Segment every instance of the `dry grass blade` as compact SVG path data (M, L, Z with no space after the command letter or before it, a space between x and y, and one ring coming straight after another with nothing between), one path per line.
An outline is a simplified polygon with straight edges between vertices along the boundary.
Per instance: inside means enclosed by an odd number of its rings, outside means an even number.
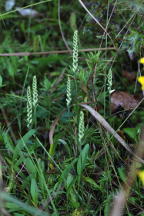
M0 192L1 194L4 190L3 179L2 167L4 166L5 162L0 154ZM10 216L10 215L5 208L5 202L1 197L0 199L0 215L3 216Z
M90 106L85 104L81 104L82 108L83 107L90 112L93 117L98 121L99 121L102 126L110 133L112 134L119 143L121 143L121 144L125 149L136 157L140 162L144 163L144 160L143 160L132 152L132 151L124 140L124 139L121 138L117 133L109 124L100 114L91 107Z
M74 51L72 50L53 50L55 51L51 51L35 52L25 52L9 53L0 53L0 56L24 56L41 55L45 55L56 54L60 54L71 53ZM94 48L80 49L79 52L87 52L98 51L113 50L118 50L114 47L104 47L102 48Z
M122 189L114 198L112 212L111 211L110 216L122 216L123 214L124 209L126 202L126 198L125 193Z
M137 172L140 166L140 163L135 161L133 158L131 165L130 165L128 174L124 184L123 187L114 198L113 205L113 207L111 211L110 216L122 216L124 212L125 207L128 199L129 198L131 189L135 181L137 174ZM139 144L136 149L135 155L137 155L137 157L142 158L144 155L144 130L142 127L141 134L141 138Z
M51 147L54 143L53 140L53 137L55 130L56 125L58 124L59 118L56 118L52 124L50 128L49 137L49 142Z
M60 118L56 118L52 124L50 129L49 136L49 142L50 146L49 151L50 156L53 156L55 151L54 143L53 138L56 126L57 126L59 119ZM50 158L49 168L52 169L54 169L53 162Z

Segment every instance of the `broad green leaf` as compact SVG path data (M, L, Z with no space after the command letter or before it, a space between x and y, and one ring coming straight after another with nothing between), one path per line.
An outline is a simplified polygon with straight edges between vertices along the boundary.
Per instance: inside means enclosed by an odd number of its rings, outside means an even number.
M119 167L118 169L118 173L121 179L121 180L125 182L126 178L125 171L123 167Z
M29 130L19 141L18 139L17 145L15 151L19 151L23 149L25 144L28 142L31 137L35 134L36 130L33 129Z
M82 178L85 182L90 184L94 189L100 190L101 188L100 187L92 178L83 176Z
M77 195L76 194L73 189L71 189L69 195L70 202L73 208L79 208L80 204L78 201Z
M2 86L3 80L1 74L0 77L0 89Z
M136 140L138 133L138 128L124 128L123 131L132 139Z
M62 173L61 177L61 181L62 180L65 182L66 181L70 171L73 167L76 162L77 162L77 158L75 159L70 163L72 164L67 165L67 166Z
M16 211L16 207L18 209L26 212L33 216L35 215L36 216L49 216L49 214L48 213L41 210L37 208L35 208L23 202L12 196L7 193L5 193L1 192L0 194L0 198L6 201L6 207L11 210L11 209L13 205L13 212ZM25 215L27 215L26 213Z
M85 167L88 155L89 149L89 144L86 144L82 150L78 159L77 166L77 172L80 179L81 173L82 175L83 170Z
M25 164L26 168L28 171L29 175L32 175L32 177L35 177L37 173L37 170L35 165L31 159L29 158L25 158Z
M31 181L31 186L30 191L32 198L33 201L36 206L38 203L38 187L35 179L33 178Z

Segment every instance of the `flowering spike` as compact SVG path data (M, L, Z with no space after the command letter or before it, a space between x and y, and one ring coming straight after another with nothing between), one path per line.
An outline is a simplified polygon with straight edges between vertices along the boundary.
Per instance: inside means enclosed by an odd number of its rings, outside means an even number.
M67 97L66 100L67 106L68 108L70 104L72 99L71 96L71 81L69 76L68 75L67 84L67 90L66 88Z
M85 127L84 122L84 114L82 110L80 113L79 125L78 134L78 138L80 145L81 143L81 141L84 136Z
M30 86L28 86L27 91L27 127L30 128L32 124L32 101L31 90Z
M78 69L78 32L76 29L73 36L73 62L72 66L73 64L72 69L74 74L76 74L76 73Z
M33 78L32 88L33 92L33 107L36 107L38 103L38 96L37 83L37 79L35 75Z

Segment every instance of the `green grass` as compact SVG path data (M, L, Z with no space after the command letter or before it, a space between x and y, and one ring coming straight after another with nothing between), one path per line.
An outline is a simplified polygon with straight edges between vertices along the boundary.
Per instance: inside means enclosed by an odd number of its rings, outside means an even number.
M103 128L102 124L95 120L87 110L82 108L81 103L85 103L97 110L115 130L119 129L124 139L132 149L137 149L137 144L140 139L140 131L143 125L144 120L143 103L134 112L121 110L121 115L112 113L110 107L110 98L108 85L111 81L110 72L112 72L112 84L110 88L136 94L138 98L142 97L141 90L136 81L129 82L122 74L122 70L134 71L138 75L137 61L144 53L143 48L144 38L142 1L134 1L133 5L126 1L114 1L102 2L88 1L86 6L104 27L107 25L107 29L112 41L99 25L95 23L79 2L72 1L71 5L64 1L36 1L32 0L28 3L24 0L17 0L16 7L32 8L40 12L42 16L34 18L26 18L19 15L15 8L8 12L4 10L4 1L0 1L1 13L0 19L1 23L0 53L31 52L38 52L60 50L66 50L67 46L73 49L73 53L44 55L16 56L0 57L0 190L0 215L25 216L35 215L40 216L49 215L56 216L60 215L81 216L109 216L114 196L126 182L133 156L127 152L117 140ZM144 199L142 182L137 177L131 188L131 192L123 215L133 216L138 215L144 215L143 205ZM77 44L79 49L109 47L115 45L116 49L77 53ZM27 91L29 85L31 89L32 98L38 101L37 105L27 102ZM37 80L37 89L32 85L35 75ZM78 38L72 38L76 28L78 32ZM133 59L128 58L128 52L134 55ZM32 113L26 106L31 104ZM28 116L33 122L28 122ZM140 67L142 74L144 68ZM142 170L144 165L140 165Z

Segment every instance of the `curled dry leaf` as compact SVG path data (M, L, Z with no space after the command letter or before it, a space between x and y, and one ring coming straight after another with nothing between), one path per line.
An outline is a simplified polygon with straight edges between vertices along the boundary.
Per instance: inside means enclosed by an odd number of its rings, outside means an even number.
M136 106L137 106L139 102L138 100L134 98L134 96L126 92L120 91L116 91L112 93L111 96L110 100L111 104L111 108L112 112L116 111L117 109L121 107L125 110L128 110L136 108Z

